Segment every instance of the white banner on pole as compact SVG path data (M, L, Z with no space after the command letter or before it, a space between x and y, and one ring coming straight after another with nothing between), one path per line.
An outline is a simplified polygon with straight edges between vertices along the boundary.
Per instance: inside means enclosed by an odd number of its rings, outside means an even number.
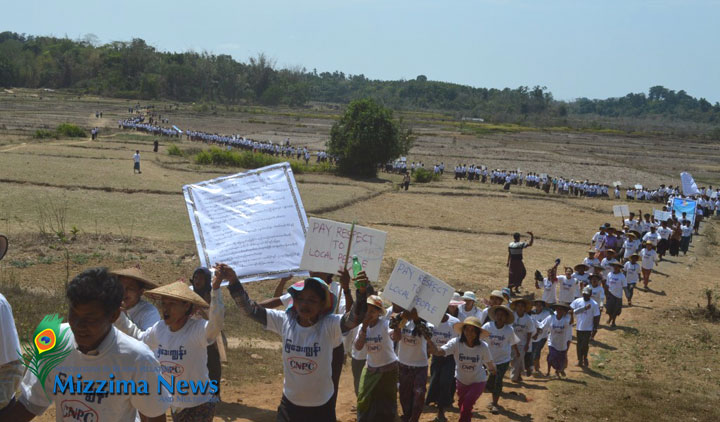
M407 310L416 309L420 317L437 326L441 323L442 318L452 297L454 290L451 286L403 260L399 258L383 292L382 297L386 300L396 304Z
M614 216L617 217L624 217L629 216L629 206L627 205L614 205L613 208Z
M304 274L300 266L307 224L307 220L299 192L289 163L281 163L258 169L190 185L182 186L201 265L208 267L221 262L232 266L242 283Z
M660 210L653 209L653 215L655 219L656 220L662 222L662 221L666 221L672 218L672 212L668 212Z
M301 267L306 270L338 274L344 265L350 238L351 224L316 218L310 218L304 249L302 254ZM369 280L378 281L383 256L387 233L355 224L350 249L350 257L357 255ZM352 259L347 259L347 269L352 270Z

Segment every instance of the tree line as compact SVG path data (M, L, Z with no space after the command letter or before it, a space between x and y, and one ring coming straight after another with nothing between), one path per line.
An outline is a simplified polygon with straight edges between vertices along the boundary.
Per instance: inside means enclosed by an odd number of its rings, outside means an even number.
M542 86L498 89L482 88L429 80L423 74L412 80L386 81L368 79L363 75L310 71L304 68L277 68L274 61L262 54L241 63L228 55L191 52L161 52L140 39L99 44L93 35L79 40L4 32L0 34L0 87L14 87L72 89L82 93L133 99L164 99L180 101L201 101L229 104L245 104L301 106L311 101L347 104L354 100L371 98L391 108L410 110L442 110L465 116L505 122L545 116L560 120L569 115L594 115L612 117L668 116L672 118L713 124L720 123L720 103L712 104L703 98L697 99L682 91L676 92L660 86L651 87L648 93L629 94L625 97L594 100L583 98L570 102L556 101L547 88Z

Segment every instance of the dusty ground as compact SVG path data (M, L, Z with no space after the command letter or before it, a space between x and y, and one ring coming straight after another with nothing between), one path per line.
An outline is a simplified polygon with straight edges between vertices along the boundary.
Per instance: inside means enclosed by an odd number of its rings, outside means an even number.
M180 186L241 170L198 166L163 152L168 142L161 139L161 153L152 154L152 138L115 131L115 122L124 115L130 102L19 90L12 94L0 93L0 231L10 234L11 250L0 265L0 290L12 303L21 333L33 329L39 312L64 311L62 292L66 278L89 266L105 265L117 268L139 264L147 274L164 283L189 276L198 262ZM705 289L720 295L717 283L719 226L714 220L696 237L689 255L660 264L649 292L637 291L634 307L623 309L618 330L603 329L591 350L591 370L581 371L571 366L568 380L530 378L523 386L508 385L504 414L493 418L485 408L489 398L479 399L477 420L635 420L652 417L657 420L719 420L720 414L716 406L720 389L720 363L717 359L720 328L696 315L706 302ZM461 290L472 289L482 296L506 284L506 246L513 232L535 231L537 243L525 256L529 273L547 268L557 256L569 265L580 261L598 224L618 221L612 215L613 200L564 198L521 187L505 193L498 186L454 182L451 177L401 193L394 188L396 177L383 174L376 181L356 181L323 174L301 174L297 178L307 214L343 221L353 220L389 232L381 279L388 277L397 258L407 259ZM438 117L408 114L418 125L419 140L408 158L412 161L485 164L491 167L519 166L525 171L545 172L550 167L560 175L613 182L677 184L679 170L690 170L698 180L718 184L720 146L699 141L575 133L536 132L470 136ZM223 404L219 406L216 421L271 421L280 396L282 380L277 337L258 328L229 306L225 332L230 337L229 364L224 370ZM191 105L180 105L179 110L167 111L173 123L182 128L245 134L278 140L288 137L294 142L320 148L338 111L321 106L300 110L218 110L218 115L193 113ZM104 128L99 143L84 139L37 141L29 136L38 128L52 128L64 121ZM354 397L348 365L344 369L338 405L339 420L352 422ZM76 228L75 239L65 244L41 234L41 227L59 226L51 211L62 213L66 234ZM250 286L253 297L268 297L274 289L273 281ZM131 157L136 148L143 156L143 175L132 175ZM630 206L650 211L653 205L645 203ZM421 420L430 421L435 416L429 408ZM40 421L55 420L52 408ZM104 112L103 120L93 117L98 108ZM535 291L526 279L525 294ZM457 421L456 408L448 416ZM183 141L181 147L197 146Z

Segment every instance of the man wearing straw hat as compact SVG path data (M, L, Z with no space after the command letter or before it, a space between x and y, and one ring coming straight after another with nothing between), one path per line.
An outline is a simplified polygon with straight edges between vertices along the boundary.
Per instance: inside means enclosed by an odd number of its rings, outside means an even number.
M147 291L144 295L160 301L163 319L144 332L122 314L115 324L120 330L142 341L149 346L161 362L164 375L168 378L174 377L178 382L183 381L197 383L208 386L207 390L191 395L183 395L178 388L173 397L171 408L174 422L212 422L215 411L214 395L219 390L216 381L210 381L207 365L207 346L215 342L224 322L224 308L220 287L221 279L217 275L212 283L211 300L208 320L192 318L195 308L207 308L208 304L183 281L179 281Z
M51 350L55 358L61 359L42 382L29 370L25 375L21 388L21 395L15 403L0 413L0 421L17 422L29 421L43 414L54 401L57 421L70 419L63 415L80 415L89 421L138 421L138 412L149 422L161 422L166 420L165 415L171 397L165 389L160 389L160 364L152 352L143 344L114 328L113 323L121 313L123 286L104 268L91 268L84 271L71 280L66 289L68 304L68 324L60 324L57 342L66 349ZM94 380L93 393L103 381L107 393L111 387L107 384L113 384L117 391L113 394L79 394L67 385L81 383L87 388L87 382ZM116 389L129 389L128 384L148 394L123 394ZM58 380L66 383L64 389L53 390Z
M428 350L436 357L445 357L452 358L456 361L455 374L458 397L458 405L460 412L459 422L470 422L474 405L485 389L488 372L496 375L496 369L488 345L483 340L489 336L489 332L483 329L481 321L476 317L468 317L465 321L455 323L453 328L458 337L453 338L438 349L432 341L428 341ZM439 415L436 421L447 420Z
M150 303L141 298L146 290L157 288L159 285L147 279L142 273L139 268L132 267L126 269L111 271L111 274L116 276L124 288L124 293L122 307L125 311L129 319L143 331L148 329L161 319L158 310Z
M573 301L570 305L576 320L577 348L577 354L578 362L577 366L588 366L588 360L589 344L592 333L597 329L596 321L595 317L599 317L601 313L597 302L591 298L593 291L591 286L585 286L582 291L582 297Z
M14 402L14 395L23 376L24 369L22 364L18 357L17 351L21 349L18 336L15 325L11 306L4 296L0 292L0 334L0 376L0 411ZM4 235L0 233L0 261L5 255L8 248L8 238Z

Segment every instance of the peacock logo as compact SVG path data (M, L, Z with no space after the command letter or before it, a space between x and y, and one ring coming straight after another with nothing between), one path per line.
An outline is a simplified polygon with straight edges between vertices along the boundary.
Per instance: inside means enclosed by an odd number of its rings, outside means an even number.
M62 319L56 313L51 315L46 315L34 331L34 341L30 342L24 342L22 345L22 351L17 351L22 361L29 371L37 377L43 387L50 372L63 361L72 350L69 346L70 335L68 336L69 326L61 330L61 325Z

